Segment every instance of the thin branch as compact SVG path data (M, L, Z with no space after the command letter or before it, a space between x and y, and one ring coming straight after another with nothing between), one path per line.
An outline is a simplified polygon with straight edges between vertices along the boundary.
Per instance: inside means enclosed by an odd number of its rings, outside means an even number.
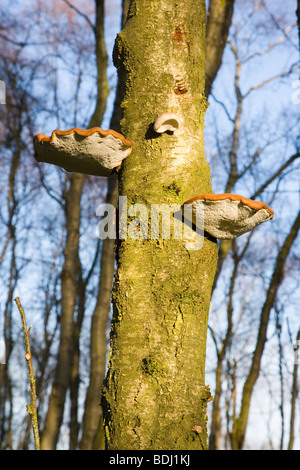
M299 69L299 66L292 65L290 69L287 71L273 76L263 81L258 84L251 87L249 89L243 96L243 98L246 98L252 91L256 90L261 87L265 85L278 78L283 78L289 75L296 70Z
M50 44L50 42L49 41L35 42L20 41L16 41L13 39L1 33L0 34L0 38L5 41L15 46L17 46L21 48L32 46L46 46Z
M60 196L57 192L57 196L55 193L56 191L49 188L45 182L44 174L39 164L37 164L37 166L40 176L40 181L42 186L46 191L49 196L53 199L64 209L65 209L65 206L60 197L58 196ZM67 173L66 170L63 170L64 173Z
M64 2L78 14L85 19L92 29L94 30L94 26L90 19L86 14L81 11L68 0L63 0Z
M24 310L21 304L19 297L14 298L21 316L25 340L26 347L26 351L25 358L27 362L29 379L30 381L30 385L31 405L27 404L27 410L31 418L32 425L34 436L35 446L36 450L40 450L40 440L38 422L37 415L36 396L36 392L34 372L32 362L31 350L30 345L30 336L29 338L30 329L31 328L27 329L25 314Z
M280 176L285 169L295 160L300 157L300 152L297 152L288 159L272 176L251 196L251 199L255 199L272 183L276 178Z
M295 358L293 374L293 379L291 399L290 425L290 435L288 445L288 450L293 450L294 438L295 434L294 431L295 423L296 405L296 401L299 390L298 383L298 361L297 359L299 355L300 333L299 329L296 338L296 343L294 347Z
M271 19L277 28L278 29L284 34L285 34L285 30L283 28L279 23L273 14L268 7L265 1L264 3L264 7L266 11L267 11L270 16ZM294 43L293 42L289 36L286 36L287 39L294 47ZM296 11L296 16L297 14L297 9ZM296 24L297 26L297 21Z
M263 148L257 148L257 149L254 154L250 163L247 165L245 167L242 171L239 172L239 178L241 178L256 164L257 160L258 159L260 155L263 150Z
M275 47L279 44L285 39L286 39L289 32L296 26L297 26L297 22L293 24L288 26L283 30L283 34L274 41L274 43L270 44L268 48L265 50L260 52L256 52L246 58L243 62L244 63L248 62L254 58L255 57L259 56L261 57L268 53Z
M216 96L212 93L211 92L211 97L213 98L215 102L222 106L222 107L226 114L228 118L232 123L234 122L234 118L232 118L227 108L223 102L216 98Z
M0 256L0 265L2 264L4 257L10 241L12 236L11 231L12 230L8 230L6 235L6 239L2 252Z

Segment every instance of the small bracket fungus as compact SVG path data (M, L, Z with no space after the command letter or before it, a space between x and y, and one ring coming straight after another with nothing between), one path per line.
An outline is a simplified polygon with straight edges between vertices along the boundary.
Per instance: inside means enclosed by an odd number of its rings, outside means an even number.
M186 201L182 207L183 210L184 205L192 205L190 221L196 225L198 219L202 224L204 219L204 231L218 239L233 239L251 230L258 225L268 220L273 218L274 212L267 206L263 202L250 200L242 196L228 193L222 194L202 194Z
M51 137L41 134L35 135L33 140L34 144L35 158L40 162L44 162L57 165L68 171L100 176L109 176L114 169L119 167L124 159L131 153L133 143L127 140L120 134L112 130L103 130L99 127L95 127L90 129L85 130L74 128L65 131L59 130L53 130Z
M181 120L177 115L172 113L167 112L162 114L155 120L154 127L155 132L159 133L163 133L169 131L173 132L177 130L180 126L181 122Z

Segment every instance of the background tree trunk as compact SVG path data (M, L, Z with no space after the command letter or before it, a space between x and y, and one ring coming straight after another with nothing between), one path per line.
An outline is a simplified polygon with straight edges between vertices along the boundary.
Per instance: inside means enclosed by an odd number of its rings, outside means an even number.
M111 346L108 375L105 384L103 400L107 449L201 449L207 446L206 403L211 394L205 384L205 365L207 326L211 289L217 258L217 244L205 237L202 250L188 250L183 239L156 240L149 238L119 240L117 251L117 270L113 291L114 311L111 334ZM203 151L203 130L206 101L204 92L205 40L205 2L184 2L135 0L130 3L128 22L116 40L114 58L119 74L123 116L121 123L122 134L134 142L134 151L125 162L119 177L120 195L127 197L128 209L133 204L141 203L147 208L151 227L151 204L181 204L189 198L198 194L211 192L210 173ZM166 111L176 112L183 120L182 128L173 135L158 135L153 130L153 123L157 116Z
M74 322L73 322L76 303L77 287L77 277L79 270L78 260L79 238L80 216L80 205L84 176L74 173L69 180L71 180L65 196L66 206L66 226L67 236L64 251L64 265L61 277L61 321L60 342L55 375L46 419L41 441L41 449L46 450L55 449L57 442L61 425L63 418L66 392L70 382L71 367L72 363L73 342Z
M295 359L293 371L293 378L291 398L291 408L290 417L289 436L289 440L287 449L292 451L294 442L295 434L294 430L295 426L296 405L296 401L299 389L298 384L298 368L300 340L300 329L297 334L296 340L295 351Z
M249 409L254 386L257 380L259 374L261 361L264 348L267 338L267 330L271 309L274 304L274 300L281 283L284 273L285 263L293 243L297 236L300 228L300 212L299 212L279 252L265 301L261 311L260 322L256 345L253 355L251 366L246 380L243 389L241 404L241 409L238 418L233 422L232 439L232 450L242 450L244 442L248 420Z
M105 377L106 362L107 344L106 334L111 303L111 293L114 270L114 240L108 238L103 241L101 260L101 270L97 302L93 314L91 330L91 357L90 380L85 403L85 410L83 422L83 433L80 448L82 450L90 450L94 446L99 450L104 448L104 442L102 420L102 410L100 405L102 385ZM116 175L109 178L107 199L106 197L106 203L116 206L118 197L116 181Z
M44 428L41 441L41 448L45 450L55 450L63 417L66 392L70 384L74 335L74 316L78 291L78 284L80 269L79 246L80 226L81 198L85 179L85 175L75 173L70 177L65 196L66 222L66 243L64 251L64 264L61 282L61 333L56 372L51 394ZM108 94L108 89L106 73L107 59L104 37L104 0L95 0L95 15L96 19L94 28L97 70L97 99L95 109L88 128L92 128L101 124L106 107L106 101Z
M224 48L225 48L229 30L232 20L234 0L210 0L207 18L206 47L206 60L205 83L205 93L208 98L211 91L212 85L215 78L221 65L222 61Z

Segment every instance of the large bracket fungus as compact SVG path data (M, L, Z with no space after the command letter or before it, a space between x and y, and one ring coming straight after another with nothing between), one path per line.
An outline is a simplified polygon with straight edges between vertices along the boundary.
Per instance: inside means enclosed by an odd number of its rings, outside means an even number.
M202 194L188 200L183 204L182 209L187 205L191 205L192 209L190 212L190 221L197 227L197 219L201 226L198 228L203 229L203 220L204 222L204 231L218 239L232 239L252 230L256 226L272 218L274 213L269 207L262 202L252 200L242 196L228 193L222 194Z
M35 157L38 161L53 164L61 167L68 171L100 176L109 176L114 169L118 169L123 161L132 151L132 142L126 139L120 134L112 130L104 130L99 127L95 127L90 129L85 130L74 128L65 131L59 130L53 130L51 137L43 134L39 134L35 135L33 140L35 153Z

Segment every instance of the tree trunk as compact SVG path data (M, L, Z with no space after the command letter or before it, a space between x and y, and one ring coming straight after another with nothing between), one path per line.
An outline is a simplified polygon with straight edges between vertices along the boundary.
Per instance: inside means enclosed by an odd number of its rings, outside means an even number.
M234 0L210 0L207 20L206 47L207 52L206 57L206 66L205 89L206 96L208 97L211 91L212 85L220 67L222 62L223 52L226 45L228 34L232 19Z
M243 257L247 248L248 244L247 244L239 255L237 251L236 243L231 240L224 240L232 242L232 247L234 263L234 267L232 273L228 295L227 316L227 328L226 333L222 339L221 337L221 345L218 350L218 347L216 343L217 355L217 364L215 376L216 383L215 388L213 406L211 421L211 428L209 440L209 450L218 450L220 447L220 443L222 426L221 411L220 404L222 392L223 368L223 363L231 343L233 324L233 295L238 272L239 264Z
M296 402L298 394L298 369L300 338L300 331L299 329L296 337L295 354L295 359L293 371L293 380L291 398L291 406L290 419L289 436L289 440L287 449L292 451L293 447L295 434L294 431L295 426L296 408Z
M211 290L217 259L217 244L205 237L202 249L188 250L184 239L152 239L149 228L148 239L143 231L135 232L130 224L127 237L119 240L117 251L118 268L115 279L113 298L114 304L109 365L103 396L106 442L107 449L207 449L206 404L211 395L205 384L205 367L207 324ZM127 24L117 38L114 53L114 61L118 69L123 115L121 122L121 132L134 143L133 152L125 162L119 175L120 196L126 197L129 211L146 208L151 228L151 204L181 204L189 198L198 194L211 192L210 173L203 151L203 131L206 102L204 91L205 40L205 1L189 2L131 0ZM168 133L158 135L153 130L153 123L157 116L167 111L176 113L182 120L182 127L172 135Z

